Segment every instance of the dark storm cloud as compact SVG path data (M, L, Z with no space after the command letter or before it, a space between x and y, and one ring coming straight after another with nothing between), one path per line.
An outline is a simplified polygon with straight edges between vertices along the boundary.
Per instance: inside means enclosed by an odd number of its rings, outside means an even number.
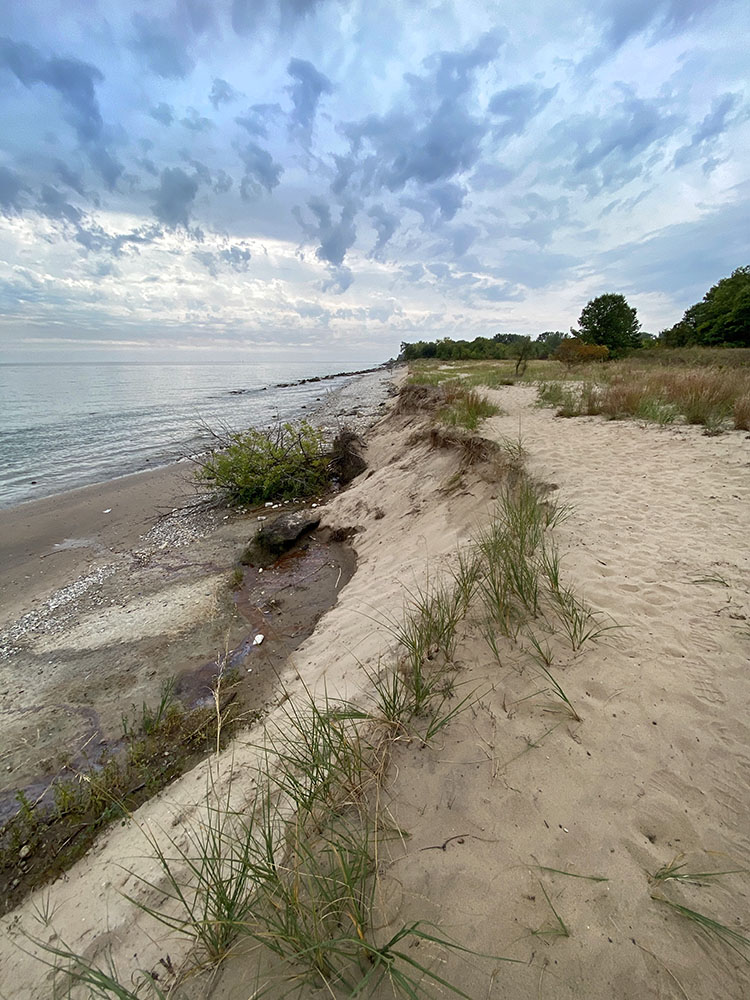
M491 63L497 56L506 36L506 32L500 28L481 35L476 44L461 51L442 51L428 57L423 61L428 73L421 76L407 74L405 78L419 98L429 100L435 93L442 100L454 100L466 94L472 88L474 71Z
M528 83L506 89L493 95L488 106L490 112L505 120L493 130L498 139L522 134L531 120L544 109L557 91L557 87L545 88L533 83Z
M422 280L425 276L426 271L424 265L420 263L416 263L416 264L404 265L398 270L409 282L416 283Z
M338 221L333 218L330 205L321 197L313 197L308 202L308 206L314 217L314 223L306 222L299 207L295 206L293 214L308 237L319 243L316 255L319 259L340 267L348 249L352 246L356 238L356 230L354 223L357 207L353 201L347 201L341 206Z
M333 154L333 158L335 166L335 175L331 185L331 190L334 194L339 195L347 188L358 166L357 158L353 156L349 156Z
M375 186L386 186L391 191L401 191L411 179L422 184L430 184L443 179L448 179L474 165L480 157L480 145L487 127L460 106L445 102L423 123L416 122L413 118L398 111L393 111L382 117L373 115L345 129L356 150L365 145L373 151L363 164L374 176Z
M199 182L210 186L212 183L212 176L208 167L203 163L191 157L189 151L185 149L180 149L179 154L182 160L194 169L195 175Z
M189 107L186 112L186 116L180 120L180 124L184 127L194 132L205 132L214 127L214 123L209 119L199 115L198 111L193 107Z
M234 31L238 34L244 36L254 31L259 20L262 16L262 9L267 5L260 0L232 0L231 11L231 20Z
M740 94L735 93L726 93L714 99L710 111L693 134L689 143L681 147L676 151L673 163L676 168L700 157L712 143L716 139L725 132L731 120L730 115L741 102Z
M449 182L429 189L428 196L438 207L441 217L446 221L452 220L463 204L467 191L463 186Z
M620 103L610 108L606 117L596 114L581 114L560 122L551 131L552 149L556 155L567 153L570 158L557 172L568 186L584 185L593 194L610 187L624 184L643 173L643 155L672 134L681 124L680 119L669 111L668 106L658 99L642 99L628 93ZM661 156L661 150L657 146L656 155Z
M469 224L462 224L446 230L447 247L449 245L451 254L456 257L461 257L468 251L481 232L479 227Z
M175 34L167 22L139 14L134 14L132 20L135 36L130 47L140 54L151 71L157 76L168 79L182 79L192 71L194 63L186 48L184 41Z
M265 27L272 26L277 29L289 30L302 18L312 13L324 0L232 0L231 11L231 20L234 31L238 34L244 36L255 33Z
M99 138L103 124L94 86L104 80L104 75L96 66L74 59L55 56L46 59L34 46L16 42L8 38L0 38L0 65L11 71L22 84L28 88L37 83L41 83L57 91L67 106L69 119L82 143Z
M462 52L440 52L423 61L427 72L421 76L407 75L414 106L409 114L400 104L384 115L369 115L365 119L344 126L344 132L350 141L353 154L361 157L364 176L373 187L383 186L392 191L402 190L411 180L424 185L448 180L476 165L481 153L481 143L487 130L487 123L471 114L467 107L474 71L490 63L497 55L503 36L496 32L483 35L476 45Z
M202 34L214 25L214 6L211 0L179 0L180 16L187 22L195 34Z
M683 30L694 20L716 4L716 0L606 0L600 13L606 26L605 38L611 48L617 49L634 36L650 29L656 36L669 36Z
M242 199L249 200L258 196L263 189L270 193L279 183L284 169L279 163L274 161L270 153L255 143L250 142L244 145L236 144L236 149L244 164L245 172L240 187Z
M469 111L476 71L495 60L505 35L494 31L481 36L474 45L458 52L437 51L423 61L424 73L404 75L409 96L396 99L391 110L340 126L351 147L348 154L334 154L335 173L331 182L331 192L344 200L338 223L332 219L330 207L321 197L307 202L317 221L314 225L305 222L299 208L294 213L307 236L319 240L318 257L338 266L356 238L355 215L367 200L382 193L418 189L401 199L403 205L421 213L426 229L452 220L463 204L467 190L453 178L475 166L488 125ZM308 66L301 76L309 85L294 102L298 123L312 122L316 101L322 91L315 67ZM379 238L372 254L378 255L394 233L399 220L379 204L369 209ZM445 232L439 253L451 248L459 255L467 250L480 230L466 225Z
M164 102L161 102L149 110L149 115L157 121L168 127L172 124L175 118L175 113L173 108Z
M354 275L350 268L343 266L331 266L329 269L329 278L323 281L320 286L322 292L332 291L336 294L343 294L351 285L354 279Z
M399 224L399 220L397 216L386 211L382 205L375 205L368 212L377 234L377 241L371 253L372 256L377 258L381 253L397 229Z
M213 183L213 191L217 194L221 194L229 192L233 185L233 179L227 172L220 168L216 173Z
M245 246L241 244L236 244L219 251L219 257L237 271L246 271L252 256L251 251Z
M211 91L209 95L209 99L215 110L219 109L220 105L233 102L239 98L239 93L226 81L220 78L214 78Z
M119 256L125 247L132 246L135 248L153 243L160 239L163 234L161 228L156 225L144 225L127 233L121 234L111 238L111 249L114 256Z
M250 135L264 138L268 137L268 126L283 113L280 104L261 103L252 105L244 115L235 118L235 122L245 129Z
M40 212L50 218L74 224L81 222L82 214L80 210L68 202L62 192L50 185L43 185L40 194L40 201L38 207Z
M329 79L315 68L311 62L294 58L288 63L287 72L295 82L289 88L293 105L290 119L293 130L299 131L309 144L312 127L319 101L323 95L332 93L333 87Z
M57 160L54 165L54 171L59 180L78 194L84 197L85 193L81 174L71 169L67 164L60 160Z
M124 171L124 167L102 142L87 147L87 154L92 166L103 179L109 189L113 190Z
M218 277L222 267L227 267L231 270L240 273L247 271L252 257L251 251L243 244L235 244L216 252L205 250L195 250L193 255L209 272L214 277Z
M153 176L158 176L158 169L152 160L146 156L135 160L136 165L148 173Z
M21 211L21 202L20 197L22 193L26 189L19 176L13 171L6 167L0 165L0 204L5 212L10 210Z
M178 167L164 169L161 174L160 186L156 193L156 201L152 208L158 220L168 227L173 228L180 226L188 227L190 213L198 188L198 182L195 177L191 177Z

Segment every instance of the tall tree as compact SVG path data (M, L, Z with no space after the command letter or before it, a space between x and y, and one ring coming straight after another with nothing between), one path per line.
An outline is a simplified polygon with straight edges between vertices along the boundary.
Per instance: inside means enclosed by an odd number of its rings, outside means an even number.
M579 331L571 331L585 343L607 346L610 358L620 357L641 346L639 333L640 327L636 309L628 305L624 296L620 294L608 293L591 300L585 306L579 319Z
M690 345L712 346L721 345L744 347L750 346L750 266L743 266L734 270L730 276L722 279L707 292L702 301L688 308L680 321L671 328L662 332L659 337L666 346L675 347Z

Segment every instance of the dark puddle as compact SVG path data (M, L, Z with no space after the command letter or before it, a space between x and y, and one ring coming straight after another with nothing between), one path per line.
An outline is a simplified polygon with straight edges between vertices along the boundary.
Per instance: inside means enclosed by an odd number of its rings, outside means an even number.
M332 541L326 531L318 531L267 568L245 567L242 584L235 593L236 607L249 628L243 639L224 656L227 687L223 698L237 706L233 727L227 726L227 737L247 718L256 718L274 694L279 676L290 654L313 632L322 615L336 604L338 594L356 570L356 553L346 542ZM19 798L16 790L0 797L0 914L17 904L27 892L60 874L88 849L97 833L108 821L122 816L121 810L109 808L101 814L90 812L59 816L55 807L54 780L49 776L27 784ZM123 789L122 799L130 809L138 806L206 755L184 739L184 730L175 729L171 743L169 731L157 736L165 741L156 748L165 759L158 772L150 775L147 783L137 780L134 788ZM175 694L185 719L210 718L218 668L216 660L178 674ZM127 759L129 744L123 737L106 739L95 711L89 708L92 731L85 753L72 755L62 778L77 773L98 775L114 761Z
M323 614L335 606L339 592L352 577L356 568L356 554L348 542L331 541L327 531L318 531L268 568L249 566L244 569L243 580L234 597L237 610L251 628L242 641L224 655L225 669L233 679L243 705L263 706L273 694L280 674L288 658L313 631ZM195 706L211 703L218 669L217 661L213 660L196 669L187 670L179 678L177 691L181 699Z

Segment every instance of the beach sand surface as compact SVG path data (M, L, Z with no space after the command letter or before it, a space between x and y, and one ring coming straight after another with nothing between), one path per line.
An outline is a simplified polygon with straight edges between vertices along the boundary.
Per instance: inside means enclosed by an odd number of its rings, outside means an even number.
M529 470L570 513L552 532L562 556L562 578L599 614L601 623L621 625L575 651L557 631L537 635L550 646L552 669L581 720L562 710L522 640L489 650L477 622L467 621L455 658L460 683L478 694L474 704L428 745L404 740L395 747L383 801L404 837L389 842L381 866L379 935L413 920L433 921L443 933L478 953L514 959L517 965L421 945L419 958L475 998L677 998L739 1000L750 995L750 950L706 933L669 902L710 916L750 938L749 731L746 710L750 695L750 447L744 432L704 437L697 428L652 426L590 418L563 420L534 405L534 389L515 385L488 393L505 411L484 424L481 433L497 440L523 440ZM504 483L489 467L476 467L456 482L456 455L410 439L420 417L385 418L372 432L367 451L371 470L325 507L324 524L355 529L358 570L310 637L291 655L270 720L283 719L284 703L303 690L367 701L367 673L398 654L388 621L399 617L408 593L443 571L489 518ZM134 969L164 969L163 959L179 968L188 953L185 943L131 906L123 892L155 904L160 898L129 872L159 880L142 830L184 842L190 824L199 821L209 773L205 762L143 806L125 826L112 828L68 875L6 916L0 954L0 993L22 1000L51 996L48 972L22 951L23 932L50 941L55 932L33 918L47 898L66 944L91 958L108 948L125 978ZM254 977L252 959L237 953L215 974L180 986L178 996L247 1000ZM259 734L250 730L209 767L214 787L231 787L237 805L248 799ZM648 876L677 858L687 872L741 871L719 877L657 883Z

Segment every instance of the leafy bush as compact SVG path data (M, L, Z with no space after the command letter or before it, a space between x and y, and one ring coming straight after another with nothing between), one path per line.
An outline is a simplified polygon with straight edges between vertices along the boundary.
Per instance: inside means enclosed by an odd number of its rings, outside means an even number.
M609 355L609 349L603 345L585 343L577 337L563 339L555 353L554 358L569 366L597 361L602 361L607 359Z
M330 456L326 453L323 432L303 420L300 424L281 423L264 430L252 429L231 434L225 448L213 453L201 463L197 473L198 480L209 486L223 500L233 505L254 504L266 501L310 496L326 486L330 478Z

